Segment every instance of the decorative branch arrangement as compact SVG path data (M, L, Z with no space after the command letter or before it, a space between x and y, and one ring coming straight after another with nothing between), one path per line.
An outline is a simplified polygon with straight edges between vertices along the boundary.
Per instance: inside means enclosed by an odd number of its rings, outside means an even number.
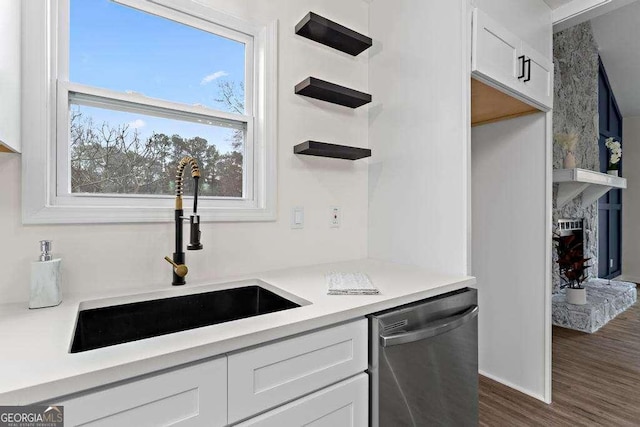
M555 135L555 140L558 145L563 149L564 153L564 162L563 167L567 169L571 169L576 167L575 150L578 142L579 136L575 131L572 131L568 133L560 133Z
M587 264L590 258L584 258L581 242L577 241L575 235L562 236L554 232L555 237L553 239L556 243L556 249L558 257L557 262L559 266L560 275L565 282L560 288L568 287L572 289L583 289L582 283L588 278L586 272L592 266Z

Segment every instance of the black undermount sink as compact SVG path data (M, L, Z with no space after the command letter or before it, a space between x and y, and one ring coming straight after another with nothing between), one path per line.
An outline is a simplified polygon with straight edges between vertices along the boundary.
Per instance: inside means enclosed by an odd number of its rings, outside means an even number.
M300 307L300 305L257 285L248 286L183 296L151 300L84 310L79 311L75 332L70 353L76 353L148 338L270 313Z

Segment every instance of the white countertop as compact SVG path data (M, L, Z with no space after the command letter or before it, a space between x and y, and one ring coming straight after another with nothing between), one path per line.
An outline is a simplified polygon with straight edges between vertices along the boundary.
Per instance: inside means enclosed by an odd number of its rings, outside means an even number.
M19 405L41 401L191 362L352 319L451 291L475 285L475 278L463 276L458 277L435 275L419 268L371 260L354 261L281 270L233 278L233 281L259 279L286 292L311 303L302 307L186 331L73 354L69 352L77 314L81 304L83 308L126 303L132 301L189 294L238 286L238 282L230 285L228 279L205 285L191 285L163 290L137 290L130 292L115 291L98 295L65 295L63 303L57 307L29 311L25 304L0 305L0 337L2 344L0 354L0 405ZM382 294L365 296L328 296L325 275L328 271L350 272L361 271L367 273Z

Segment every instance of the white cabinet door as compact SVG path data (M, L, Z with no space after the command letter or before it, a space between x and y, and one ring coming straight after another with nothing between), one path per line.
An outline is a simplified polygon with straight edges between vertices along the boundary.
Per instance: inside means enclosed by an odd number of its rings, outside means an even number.
M552 108L553 98L553 62L523 42L522 53L526 59L526 77L521 80L524 87L523 91L525 95L538 104L548 108Z
M238 422L253 415L283 404L357 374L366 370L368 363L368 328L366 318L356 321L302 335L233 354L228 355L229 402L228 407L229 423Z
M223 426L227 424L227 369L226 356L210 361L133 381L99 391L89 393L56 403L64 406L65 425L74 426L80 425L96 427L101 426L135 427L178 426L188 427L193 426Z
M479 9L475 9L473 14L472 72L476 75L507 88L515 89L520 83L519 79L522 75L522 60L519 60L521 45L521 40Z
M10 151L21 152L20 135L20 106L21 54L20 50L21 44L21 0L3 0L0 4L0 123L0 152Z
M295 427L299 426L322 427L368 427L368 376L364 373L319 391L240 424L243 427Z
M472 65L472 74L481 80L508 93L534 106L545 110L552 108L553 94L553 64L551 60L533 49L512 33L479 9L474 9L473 16Z

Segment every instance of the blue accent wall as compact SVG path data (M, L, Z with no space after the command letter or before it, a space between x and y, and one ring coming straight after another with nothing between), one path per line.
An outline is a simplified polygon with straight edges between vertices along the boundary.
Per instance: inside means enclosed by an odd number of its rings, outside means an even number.
M599 217L598 268L599 276L603 278L613 278L621 274L622 260L621 254L622 242L622 190L617 189L609 192L599 200ZM622 132L623 120L606 73L604 65L600 59L599 69L598 102L599 124L599 144L600 166L601 172L607 172L609 154L604 142L609 137L613 137L622 143ZM623 170L622 161L621 159L620 173L622 176ZM623 160L624 158L624 146L623 148Z

